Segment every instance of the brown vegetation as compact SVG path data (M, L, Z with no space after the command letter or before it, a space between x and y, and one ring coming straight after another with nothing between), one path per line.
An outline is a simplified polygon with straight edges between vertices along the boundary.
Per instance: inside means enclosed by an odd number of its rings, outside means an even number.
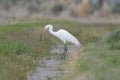
M80 16L83 17L87 16L89 12L89 7L90 9L88 0L82 0L80 13Z

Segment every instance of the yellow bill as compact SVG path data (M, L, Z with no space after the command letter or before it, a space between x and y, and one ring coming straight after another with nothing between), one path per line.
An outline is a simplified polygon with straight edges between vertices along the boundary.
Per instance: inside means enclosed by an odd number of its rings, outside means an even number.
M46 28L43 28L42 33L42 34L46 32Z

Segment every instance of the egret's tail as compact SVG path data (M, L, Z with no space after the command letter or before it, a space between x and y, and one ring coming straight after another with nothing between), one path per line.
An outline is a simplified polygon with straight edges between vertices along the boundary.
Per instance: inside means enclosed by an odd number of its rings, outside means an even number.
M79 46L80 48L81 44L74 36L71 41L71 42L77 46Z
M81 45L81 44L78 40L75 44L75 45L80 47Z

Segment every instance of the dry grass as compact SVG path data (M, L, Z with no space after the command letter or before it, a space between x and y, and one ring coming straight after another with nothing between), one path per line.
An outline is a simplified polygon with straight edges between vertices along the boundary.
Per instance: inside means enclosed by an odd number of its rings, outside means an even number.
M89 4L89 0L82 0L81 6L80 15L81 17L85 17L89 15L88 14L90 10L89 6L90 8Z
M67 60L63 66L62 67L66 75L65 76L65 80L75 80L75 76L76 74L75 73L77 70L78 63L80 59L83 55L82 51L83 53L83 48L80 48L80 50L75 50L77 49L72 50L69 54L69 56Z

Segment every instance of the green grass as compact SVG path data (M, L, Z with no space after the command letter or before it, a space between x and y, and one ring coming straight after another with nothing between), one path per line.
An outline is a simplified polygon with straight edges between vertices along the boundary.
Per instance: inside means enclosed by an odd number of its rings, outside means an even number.
M49 52L52 46L58 44L58 45L63 43L62 42L48 34L45 34L45 40L42 44L39 39L40 37L40 33L43 27L47 24L52 24L56 27L54 27L55 31L61 28L63 28L67 30L75 36L76 36L83 46L85 48L83 53L84 55L79 61L77 67L77 71L74 72L75 76L80 76L84 74L88 79L86 80L119 80L120 78L119 76L120 72L120 66L119 61L120 51L115 49L114 50L110 49L111 45L105 41L107 39L103 39L104 36L115 29L119 28L119 25L109 24L86 24L74 22L67 21L61 20L42 20L38 22L35 22L21 23L6 25L0 25L0 73L0 80L27 80L27 76L26 78L27 73L34 70L38 64L38 63L45 55L49 54Z
M107 37L108 37L107 41L110 45L110 49L115 50L120 50L120 29L115 29L117 30L113 30L113 31L109 33Z
M120 53L119 55L120 51L118 50L109 50L109 45L100 43L93 43L88 45L87 45L85 50L84 55L79 61L78 69L77 74L81 75L84 74L85 76L86 78L87 76L87 80L119 80L120 78L119 74L120 74L119 68L120 66L120 62L119 64L120 59L120 57L119 59Z
M116 29L116 28L111 31L107 31L107 33L106 34L101 36L101 38L104 37L104 39L99 40L96 42L92 42L87 44L84 48L85 48L83 53L81 54L85 55L81 58L80 59L78 64L80 64L76 67L78 68L76 72L76 75L81 76L79 77L83 77L80 75L84 75L84 78L85 76L87 80L119 80L120 78L119 73L120 75L120 65L119 61L120 61L119 55L120 57L119 42L120 40L118 36L120 35L116 33L120 32L118 31L120 30ZM117 42L116 40L117 38Z
M22 24L6 25L1 25L0 28L0 64L3 64L1 65L0 66L0 79L3 80L27 80L27 74L25 74L29 71L34 70L35 66L37 66L37 64L39 60L40 57L41 59L43 55L49 51L49 44L45 45L46 44L42 44L42 49L41 46L40 48L41 44L39 40L40 35L40 31L42 27L38 27L38 24L36 23L25 23L27 24ZM45 48L47 50L42 50ZM48 42L50 42L49 40Z

